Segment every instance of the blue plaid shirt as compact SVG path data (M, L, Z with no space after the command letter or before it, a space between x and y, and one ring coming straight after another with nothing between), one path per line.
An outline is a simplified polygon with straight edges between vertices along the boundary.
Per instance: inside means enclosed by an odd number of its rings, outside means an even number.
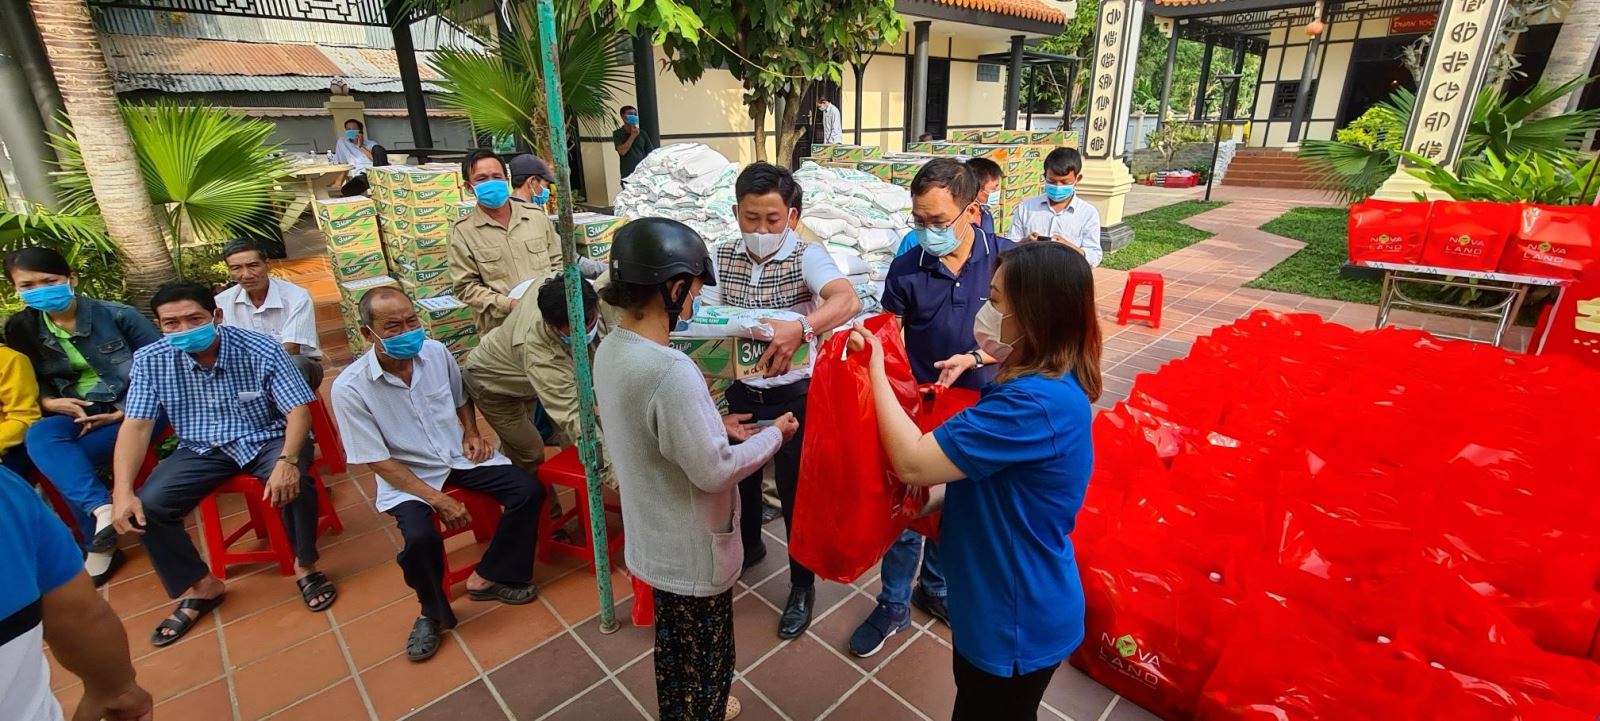
M183 447L202 455L218 449L242 467L250 463L268 442L283 437L286 425L285 416L292 409L310 403L315 396L280 344L269 336L234 327L221 326L218 358L213 368L204 368L189 354L176 349L164 338L135 352L130 385L123 409L127 418L154 420L164 411Z

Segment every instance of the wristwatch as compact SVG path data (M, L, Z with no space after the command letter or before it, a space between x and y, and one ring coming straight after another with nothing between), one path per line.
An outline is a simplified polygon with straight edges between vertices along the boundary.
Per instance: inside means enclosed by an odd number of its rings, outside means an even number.
M968 353L975 360L975 368L982 369L985 365L982 355L979 351L972 351Z
M814 342L816 338L816 335L813 328L805 318L799 320L803 336L803 340L808 343Z

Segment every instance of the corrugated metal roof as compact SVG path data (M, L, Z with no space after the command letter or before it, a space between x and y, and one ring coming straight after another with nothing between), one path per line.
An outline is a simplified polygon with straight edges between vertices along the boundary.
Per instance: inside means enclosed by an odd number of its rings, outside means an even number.
M117 92L148 90L178 93L236 92L259 93L284 92L327 92L333 77L242 75L160 74L138 74L113 71L114 87ZM346 78L345 82L352 91L370 93L401 93L403 90L399 79ZM425 80L422 84L425 92L440 92L440 87Z
M91 5L96 26L102 33L232 41L340 46L393 49L393 38L390 29L359 25L189 13ZM432 50L444 47L485 48L485 44L455 24L435 16L414 23L412 32L415 49Z
M351 90L359 92L392 93L402 92L397 64L392 50L269 43L236 42L110 34L102 36L102 44L118 91L157 90L172 92L266 92L327 91L333 78L342 78ZM438 74L430 68L431 52L417 52L418 63L425 90L437 91Z

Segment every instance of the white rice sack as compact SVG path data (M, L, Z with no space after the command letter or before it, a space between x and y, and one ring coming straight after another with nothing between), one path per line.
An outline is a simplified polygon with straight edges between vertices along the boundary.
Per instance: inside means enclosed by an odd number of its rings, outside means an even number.
M902 235L894 230L885 228L873 228L864 230L858 238L858 245L864 254L887 252L891 254L899 247Z
M865 260L861 258L859 254L830 249L830 253L841 273L847 276L866 276L870 274L870 269Z
M741 337L759 340L771 340L774 336L774 329L764 321L768 319L791 321L797 322L803 319L803 315L785 310L742 309L730 306L702 306L689 322L687 328L674 332L672 336L697 338L714 337Z
M821 216L802 217L801 225L809 230L817 237L825 241L833 241L841 235L847 235L847 230L850 225L846 219ZM853 233L848 236L854 238Z

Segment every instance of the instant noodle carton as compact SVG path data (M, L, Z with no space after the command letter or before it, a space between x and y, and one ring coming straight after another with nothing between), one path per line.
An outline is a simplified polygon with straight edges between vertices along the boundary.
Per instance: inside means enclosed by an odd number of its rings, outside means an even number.
M952 141L967 143L982 143L982 130L972 129L966 130L958 130L948 134L948 139Z
M1020 160L1024 158L1023 146L1015 145L980 143L969 146L969 154L973 157L980 157L990 159L1004 166L1007 161Z
M714 380L708 379L707 384L711 397L717 407L719 414L726 415L729 413L726 395L727 390L731 387L733 381L724 379L718 379Z
M447 267L427 270L404 270L396 271L395 275L401 284L414 299L432 298L451 294L451 278Z
M905 187L909 187L916 175L930 159L919 159L895 161L892 166L892 182Z
M940 144L936 141L920 141L905 144L907 152L915 152L934 153L934 146Z
M848 161L853 162L881 157L882 153L881 147L873 146L841 145L833 145L828 148L828 158L836 162L841 161Z
M739 380L762 375L755 367L769 346L769 342L739 337L726 337L706 338L673 336L670 340L671 347L682 352L695 362L707 379L722 380ZM792 358L792 366L796 368L809 366L812 360L809 344L802 343Z
M811 145L811 158L820 163L832 157L832 149L837 146L833 144L816 143Z
M573 237L579 256L601 261L608 260L614 233L627 222L627 218L591 212L574 213L573 220ZM557 217L551 216L552 223L557 223Z
M457 203L454 207L455 212L453 218L455 221L466 217L471 214L477 206L476 201L464 200Z
M378 244L369 248L354 250L330 250L330 265L335 281L339 283L372 278L385 275L388 269L382 245Z
M363 220L377 218L377 206L370 198L360 197L321 199L316 202L316 216L319 228L326 233L336 232L358 224Z
M861 171L869 173L886 182L893 182L894 178L893 169L894 165L893 161L887 160L866 160L858 163L855 168Z
M475 326L475 317L469 306L450 295L444 295L435 297L414 299L420 322L428 329L430 337L437 337L441 332L456 330L466 326Z
M1030 142L1031 131L1022 130L984 130L981 134L982 143L999 144L1013 144Z

